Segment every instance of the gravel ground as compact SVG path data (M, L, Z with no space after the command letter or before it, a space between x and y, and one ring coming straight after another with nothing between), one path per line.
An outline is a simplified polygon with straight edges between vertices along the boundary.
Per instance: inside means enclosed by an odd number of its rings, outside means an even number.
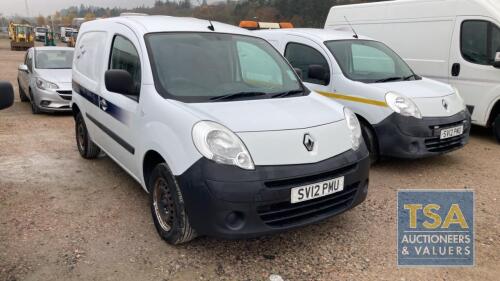
M184 245L174 247L163 242L155 232L148 205L148 196L139 185L106 156L92 162L80 158L75 145L73 118L67 115L31 115L29 104L19 102L19 96L13 108L0 112L0 280L269 280L271 274L278 274L285 280L498 280L500 269L499 217L500 209L500 147L486 129L474 128L470 144L461 150L445 156L416 161L387 160L372 169L369 197L361 206L323 223L269 237L243 241L226 241L203 237ZM396 197L398 189L415 188L436 189L440 188L459 189L467 187L476 191L476 264L475 268L411 269L399 269L396 264ZM0 40L0 80L9 80L16 84L17 65L22 62L24 52L10 52L7 40Z

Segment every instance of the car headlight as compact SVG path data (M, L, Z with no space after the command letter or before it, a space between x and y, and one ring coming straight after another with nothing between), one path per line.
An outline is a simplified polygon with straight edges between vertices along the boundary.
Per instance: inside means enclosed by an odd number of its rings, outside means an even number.
M454 92L457 96L463 105L463 109L466 109L467 107L465 101L462 97L457 88L452 86Z
M361 144L362 133L361 130L361 126L356 116L352 111L347 108L344 108L344 113L347 124L348 127L351 133L351 139L353 150L358 150Z
M37 87L43 90L54 89L59 89L59 88L56 84L45 80L40 78L36 78L36 83Z
M421 112L415 103L411 99L398 94L393 92L388 92L385 97L386 102L391 109L395 112L404 116L413 117L420 119L422 118Z
M253 161L245 145L237 135L227 128L217 123L210 121L200 121L193 126L192 133L193 141L197 149L203 156L220 164L233 165L248 170L253 170L255 169Z

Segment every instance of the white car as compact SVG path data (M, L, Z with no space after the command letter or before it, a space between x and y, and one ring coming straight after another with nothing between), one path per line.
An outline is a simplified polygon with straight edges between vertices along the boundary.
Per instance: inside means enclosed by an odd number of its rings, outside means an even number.
M366 37L347 32L319 29L280 29L282 30L254 31L256 35L266 39L278 49L301 74L305 83L310 89L336 100L353 110L360 120L365 141L371 154L372 163L376 161L382 156L402 158L420 158L442 154L461 148L468 142L470 127L470 116L457 90L446 84L417 76L412 70L399 56L384 44Z
M471 114L472 123L493 129L496 138L500 143L500 1L496 0L412 0L406 1L386 1L374 3L336 6L332 7L324 28L353 28L358 32L385 43L392 48L420 75L448 83L457 88L463 97Z
M18 71L18 77L19 93L21 101L25 102L30 101L33 114L38 114L42 112L67 112L71 111L70 104L72 93L72 84L71 71L74 49L65 47L35 47L29 49L26 53L24 63L19 66Z
M78 149L84 158L96 158L101 150L114 160L150 193L153 220L160 236L172 245L188 241L198 234L229 238L255 237L317 222L347 210L361 203L367 195L369 163L368 151L362 140L360 126L354 114L336 102L306 89L287 62L269 43L238 27L204 20L158 16L125 16L83 23L80 30L73 63L73 94L72 107L76 122L76 137Z

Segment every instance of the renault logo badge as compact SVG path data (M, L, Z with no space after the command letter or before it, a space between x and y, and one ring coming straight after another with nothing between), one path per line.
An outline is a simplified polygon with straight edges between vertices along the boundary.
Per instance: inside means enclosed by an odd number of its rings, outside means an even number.
M444 98L442 101L442 104L445 110L448 110L448 103Z
M305 147L309 152L313 151L315 143L315 141L310 134L309 135L308 133L304 135L303 143Z

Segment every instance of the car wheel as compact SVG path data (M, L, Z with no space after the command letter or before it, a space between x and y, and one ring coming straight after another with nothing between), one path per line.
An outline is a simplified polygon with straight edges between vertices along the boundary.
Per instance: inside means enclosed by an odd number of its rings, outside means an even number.
M97 158L100 153L100 148L95 144L91 140L89 135L81 112L79 112L75 119L75 131L77 147L81 156L86 159L93 159Z
M22 88L19 82L19 81L18 79L18 84L19 94L21 102L28 102L29 100L29 99L26 95L26 94Z
M36 115L36 114L40 114L41 112L40 108L36 105L36 102L32 93L30 89L30 97L31 107L32 113Z
M370 157L370 161L372 165L378 162L380 158L380 156L377 139L373 130L367 123L363 121L359 123L361 124L362 135L366 145L369 151Z
M493 127L493 131L496 138L499 143L500 143L500 112L495 119L492 126Z
M188 216L185 210L183 197L177 182L166 164L162 163L157 165L152 172L149 180L150 200L151 210L155 226L160 236L168 243L175 245L187 242L193 239L197 236L195 231L190 225Z

